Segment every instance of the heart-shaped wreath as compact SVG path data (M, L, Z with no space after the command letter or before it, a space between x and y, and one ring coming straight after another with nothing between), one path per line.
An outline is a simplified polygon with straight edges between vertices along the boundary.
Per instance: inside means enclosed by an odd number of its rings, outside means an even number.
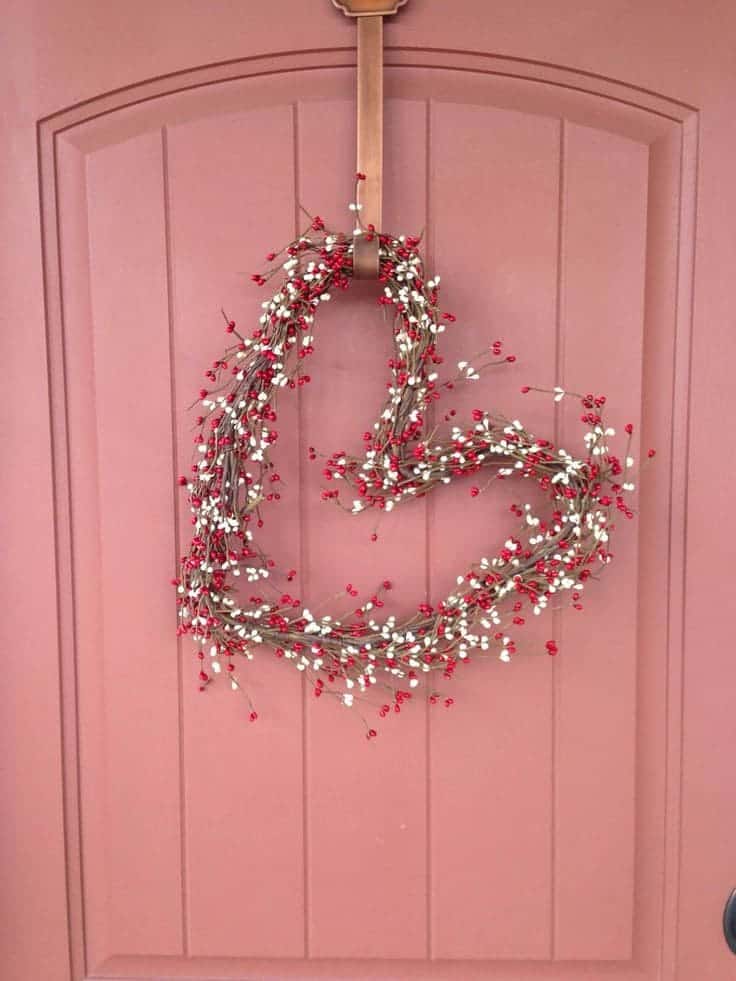
M199 393L204 411L199 417L198 456L188 477L178 478L187 491L195 532L177 580L180 632L192 634L198 646L200 689L224 668L234 689L244 691L236 673L235 659L265 644L309 677L315 696L334 694L347 706L376 688L391 694L379 699L379 715L398 709L425 677L448 677L475 650L508 661L516 652L515 631L523 627L527 610L536 616L552 605L557 594L568 593L579 610L582 590L595 569L610 562L609 541L614 510L634 516L626 495L634 490L628 444L623 460L611 453L607 442L614 432L603 423L604 396L582 395L585 454L580 459L529 432L522 424L476 408L466 426L454 426L443 436L428 432L428 412L441 393L461 381L475 381L484 367L516 360L502 355L497 341L480 364L460 362L451 379L440 381L439 337L455 317L438 309L439 275L426 280L416 238L379 235L381 304L392 312L394 348L386 403L372 431L364 433L365 455L360 458L340 452L329 457L323 472L327 482L344 481L352 490L352 514L376 507L387 512L452 480L486 471L499 479L516 477L534 480L554 503L549 516L537 516L529 504L512 507L522 526L493 557L482 557L457 579L457 590L434 606L423 602L407 620L378 619L380 590L348 617L315 616L283 587L272 586L273 599L251 596L246 604L233 595L233 578L270 588L278 573L255 539L264 504L280 499L279 474L270 457L277 433L277 397L280 389L293 390L310 380L301 368L313 349L316 310L337 289L347 289L352 280L352 237L328 233L321 218L314 218L308 230L280 253L266 256L269 262L286 257L284 263L251 278L261 286L282 268L286 273L250 337L243 336L226 316L226 329L236 340L205 374L212 385ZM322 491L323 499L341 502L336 488ZM437 703L440 694L428 683L429 700ZM557 387L549 393L557 402L567 394ZM556 642L550 638L545 653L557 655ZM250 720L258 716L251 702Z

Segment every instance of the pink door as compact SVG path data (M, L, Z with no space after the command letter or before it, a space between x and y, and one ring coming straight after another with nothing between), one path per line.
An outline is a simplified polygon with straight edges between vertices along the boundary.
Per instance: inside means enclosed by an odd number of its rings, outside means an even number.
M453 710L413 703L368 742L358 715L312 696L296 672L264 650L246 669L257 725L224 683L198 693L193 649L176 641L171 579L190 527L174 482L193 452L191 402L223 344L220 306L245 326L256 323L264 296L247 276L303 225L299 204L348 231L354 155L354 27L327 2L261 4L43 2L7 17L7 216L2 291L9 313L3 336L6 385L4 545L6 722L4 976L8 981L178 978L585 979L727 981L736 967L721 930L723 905L736 880L733 695L736 681L730 625L730 488L736 475L730 426L736 287L733 5L727 4L508 2L413 0L387 28L385 230L424 236L428 269L443 276L443 303L459 317L443 351L455 362L499 339L518 357L448 403L463 418L475 405L497 409L566 444L577 437L576 411L518 391L526 384L606 393L617 428L629 421L658 455L641 479L639 516L619 531L614 565L590 591L584 612L549 613L527 630L529 650L557 636L561 656L472 663L447 686ZM513 485L471 499L466 484L453 485L380 520L340 513L320 502L321 468L306 452L357 451L383 397L390 336L369 283L356 285L319 315L310 384L281 406L280 468L285 486L278 521L264 527L265 543L280 566L298 568L300 596L315 607L354 583L367 592L387 576L395 582L386 611L404 612L446 593L468 561L506 536Z

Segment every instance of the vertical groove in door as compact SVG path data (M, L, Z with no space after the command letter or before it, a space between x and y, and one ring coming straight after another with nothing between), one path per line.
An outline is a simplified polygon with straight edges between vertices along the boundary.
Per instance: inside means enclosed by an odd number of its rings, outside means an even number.
M433 955L432 942L432 835L431 792L431 723L430 704L425 703L425 729L426 733L425 752L425 804L426 808L425 821L426 849L426 957L431 960ZM425 139L425 232L424 247L425 273L433 269L434 257L432 253L431 230L432 226L431 207L431 134L432 99L427 99L425 107L426 132ZM431 520L432 510L431 497L425 498L425 601L431 605ZM434 409L432 406L427 431L431 432L433 428Z
M304 957L309 959L310 951L309 922L309 819L307 795L308 791L308 746L307 689L306 678L303 673L301 680L301 690L302 784L302 846L303 868L303 913ZM302 387L297 387L296 393L297 417L298 476L297 480L299 524L298 565L302 579L302 589L306 588L307 554L304 476L304 412ZM300 189L299 118L299 107L296 101L292 106L293 174L294 210L294 235L299 236L304 215L301 210Z
M173 507L174 543L173 570L177 570L181 539L181 534L176 477L180 470L176 423L179 411L176 394L175 321L174 302L171 218L171 202L169 181L168 131L165 125L161 130L162 153L163 201L165 252L166 256L166 293L168 317L168 338L172 456L173 472L171 476ZM177 664L177 704L179 763L179 811L182 953L189 956L187 889L188 885L187 868L185 769L185 747L184 743L182 646L181 639L177 636L176 646Z
M565 150L566 128L564 117L560 122L558 172L559 189L558 194L557 264L555 308L555 384L564 388L564 315L565 261L565 208L566 204L565 167ZM553 661L550 677L551 683L551 702L550 791L551 795L550 810L550 959L554 961L556 954L556 869L557 789L556 776L557 754L557 719L559 676L557 662ZM556 403L554 415L554 443L559 446L561 432L561 405ZM562 628L562 617L557 609L552 616L555 636L561 640Z

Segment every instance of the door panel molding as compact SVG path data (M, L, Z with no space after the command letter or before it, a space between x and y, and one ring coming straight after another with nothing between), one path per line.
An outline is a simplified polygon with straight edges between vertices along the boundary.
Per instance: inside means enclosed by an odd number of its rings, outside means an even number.
M644 784L652 753L664 753L666 784L656 790L662 797L657 815L665 829L664 842L645 840L637 827L637 858L655 879L659 868L662 884L660 911L645 909L640 896L634 895L633 959L614 963L569 961L386 961L385 977L506 977L511 964L517 979L555 977L562 964L569 978L674 978L676 957L683 639L682 615L687 466L675 465L673 448L686 445L689 422L688 380L692 310L699 115L693 106L605 77L542 62L470 51L387 46L387 97L469 102L556 117L625 137L647 147L649 174L645 283L644 386L654 392L656 368L670 358L670 398L644 400L644 432L668 432L671 442L659 455L641 521L667 523L669 595L663 660L637 658L637 683L643 695L654 690L665 663L667 691L665 716L645 721L637 714L637 801L654 792ZM92 312L84 292L67 289L64 283L89 281L86 225L74 223L85 212L83 193L87 155L155 128L209 115L215 99L219 111L293 102L295 82L305 80L298 97L336 95L355 66L354 48L329 49L271 54L210 65L141 82L77 104L38 121L38 136L50 408L52 423L62 691L63 757L70 947L75 978L240 977L249 972L299 978L376 976L377 961L274 960L108 956L89 965L86 956L81 802L77 600L80 527L75 527L70 432L70 350L83 353L84 345L74 344L72 334L81 328L92 333ZM638 651L658 643L655 628L640 617ZM646 582L657 574L645 549L640 552L640 574ZM666 740L654 747L651 724L666 726ZM429 73L429 83L417 84L418 70ZM68 235L80 238L70 251Z

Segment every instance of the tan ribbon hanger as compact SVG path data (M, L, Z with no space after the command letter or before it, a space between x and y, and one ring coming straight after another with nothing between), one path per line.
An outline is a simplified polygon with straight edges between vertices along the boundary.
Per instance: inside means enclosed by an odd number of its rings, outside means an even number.
M383 126L383 17L394 14L408 0L332 0L333 4L349 16L357 18L357 172L365 175L365 180L358 182L357 203L361 205L359 213L361 226L367 230L370 224L379 232L382 226ZM378 237L356 234L354 238L354 274L356 278L376 278L379 272Z

